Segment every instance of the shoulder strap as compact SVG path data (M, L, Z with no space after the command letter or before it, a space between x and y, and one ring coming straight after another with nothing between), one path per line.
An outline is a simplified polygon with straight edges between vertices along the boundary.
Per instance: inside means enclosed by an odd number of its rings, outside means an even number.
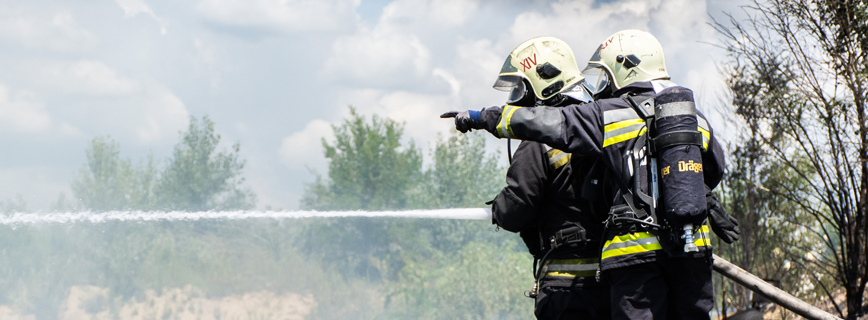
M636 102L630 94L626 93L620 97L632 107L636 113L646 121L647 127L644 133L637 138L634 144L629 161L632 161L633 173L633 184L632 189L627 187L624 181L616 178L617 183L625 202L639 219L646 219L649 215L656 225L659 221L656 214L652 197L641 192L640 180L636 174L640 168L641 159L637 156L644 147L646 154L644 155L648 158L650 150L650 144L649 133L654 114L654 96L648 97L641 101L641 104ZM636 202L642 202L643 206ZM647 212L644 208L648 208Z

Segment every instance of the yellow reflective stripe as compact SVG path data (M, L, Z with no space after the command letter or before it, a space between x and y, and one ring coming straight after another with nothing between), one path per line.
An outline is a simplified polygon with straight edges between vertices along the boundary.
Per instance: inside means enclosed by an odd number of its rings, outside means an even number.
M547 156L550 158L552 158L557 155L561 153L563 153L563 151L556 149L551 148L547 153Z
M628 234L614 237L613 239L608 241L604 244L604 248L612 244L616 244L630 241L634 241L644 239L655 237L655 235L648 232L638 232L636 233Z
M616 256L631 254L654 251L663 249L659 242L657 243L645 244L610 250L603 252L602 259L604 259Z
M656 238L656 236L648 232L638 232L631 234L617 236L605 243L602 254L602 259L623 255L660 250L662 247ZM633 245L616 248L611 247L618 247L617 244L625 243L629 243L631 242L637 245Z
M615 130L633 125L639 124L643 124L646 122L642 119L632 119L630 120L626 120L613 123L609 124L604 127L604 132L607 132Z
M501 138L512 138L514 135L512 130L510 127L510 121L513 113L521 107L518 107L510 105L505 105L502 115L502 118L497 127L497 131L501 136Z
M556 169L560 168L571 160L571 156L572 155L568 154L567 155L559 160L553 164L553 168Z
M570 161L571 157L571 153L566 153L560 150L556 149L552 149L547 152L547 156L549 157L549 163L553 169L557 169L561 167Z
M574 264L576 265L583 264L595 264L600 262L600 258L587 258L583 259L546 259L546 265Z
M604 136L603 147L604 147L635 138L645 132L645 121L642 119L630 119L609 124L604 127ZM640 129L623 132L631 127L640 128ZM612 134L616 134L618 135L605 137ZM622 132L624 133L617 134L617 133Z
M703 146L702 146L704 150L707 150L708 146L708 143L710 139L710 135L709 131L706 130L700 126L698 127L698 131L702 134L703 138Z
M702 227L698 231L694 233L694 243L698 246L711 246L709 229L708 225L702 225Z
M596 276L596 271L599 267L600 258L595 257L593 258L571 259L555 259L547 260L544 266L545 270L556 270L554 271L547 271L544 275L551 277L562 277L566 278L585 277ZM565 270L571 266L585 266L583 267L578 267L578 269L583 269L587 268L587 270Z
M646 129L643 127L642 129L618 135L604 140L603 147L605 147L635 138L645 133Z
M563 277L567 278L584 277L590 277L596 275L596 270L590 270L588 271L557 271L547 272L545 276L554 277Z

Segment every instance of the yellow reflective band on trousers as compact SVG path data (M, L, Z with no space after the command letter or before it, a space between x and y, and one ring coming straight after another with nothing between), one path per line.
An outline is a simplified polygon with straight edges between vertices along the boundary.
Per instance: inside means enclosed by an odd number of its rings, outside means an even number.
M626 255L653 251L663 249L657 237L649 232L638 232L635 233L617 236L605 243L602 252L602 259ZM703 225L694 235L694 243L699 247L711 247L709 228L707 225Z
M644 119L631 119L629 120L620 121L609 124L604 127L604 136L603 147L615 144L635 138L642 134L646 131Z
M545 275L551 277L568 278L596 276L596 271L599 267L600 258L587 258L585 259L548 259L543 267L545 271Z
M638 232L636 233L628 234L614 237L612 240L607 241L604 245L602 253L602 259L631 254L660 250L663 248L655 235L648 232Z
M520 108L522 108L510 105L506 105L503 109L501 115L501 119L496 128L497 133L500 135L500 138L513 138L514 136L512 129L510 127L510 122L514 112Z

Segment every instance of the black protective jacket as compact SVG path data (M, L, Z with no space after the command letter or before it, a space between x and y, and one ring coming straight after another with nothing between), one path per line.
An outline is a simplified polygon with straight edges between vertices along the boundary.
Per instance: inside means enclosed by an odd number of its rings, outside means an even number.
M602 223L605 219L608 205L599 201L592 202L582 198L581 193L583 183L596 162L595 158L572 155L536 142L523 141L516 150L507 174L507 185L497 196L492 206L493 222L510 232L519 232L535 259L541 259L552 247L552 239L561 245L552 251L541 266L541 293L551 287L581 287L587 290L602 290L603 286L594 279L600 263L599 251L602 234ZM573 245L565 245L563 235L573 239L589 239L593 241ZM595 179L598 185L604 179ZM599 294L604 292L590 291Z
M607 205L600 202L592 202L581 198L581 189L584 179L597 159L587 157L575 156L536 142L523 141L514 153L513 161L507 173L507 185L496 197L492 207L494 222L504 229L513 232L521 232L531 252L536 258L540 258L551 247L550 240L561 230L576 227L584 229L586 239L599 240L602 235L602 223L606 217ZM549 258L596 258L599 248L599 242L586 245L559 249L551 254Z

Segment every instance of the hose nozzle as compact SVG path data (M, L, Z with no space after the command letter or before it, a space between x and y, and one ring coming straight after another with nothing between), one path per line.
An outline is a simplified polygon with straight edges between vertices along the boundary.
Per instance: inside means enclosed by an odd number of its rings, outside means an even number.
M699 252L698 248L695 243L693 237L693 224L685 224L683 227L683 233L682 237L685 242L684 248L684 252Z

